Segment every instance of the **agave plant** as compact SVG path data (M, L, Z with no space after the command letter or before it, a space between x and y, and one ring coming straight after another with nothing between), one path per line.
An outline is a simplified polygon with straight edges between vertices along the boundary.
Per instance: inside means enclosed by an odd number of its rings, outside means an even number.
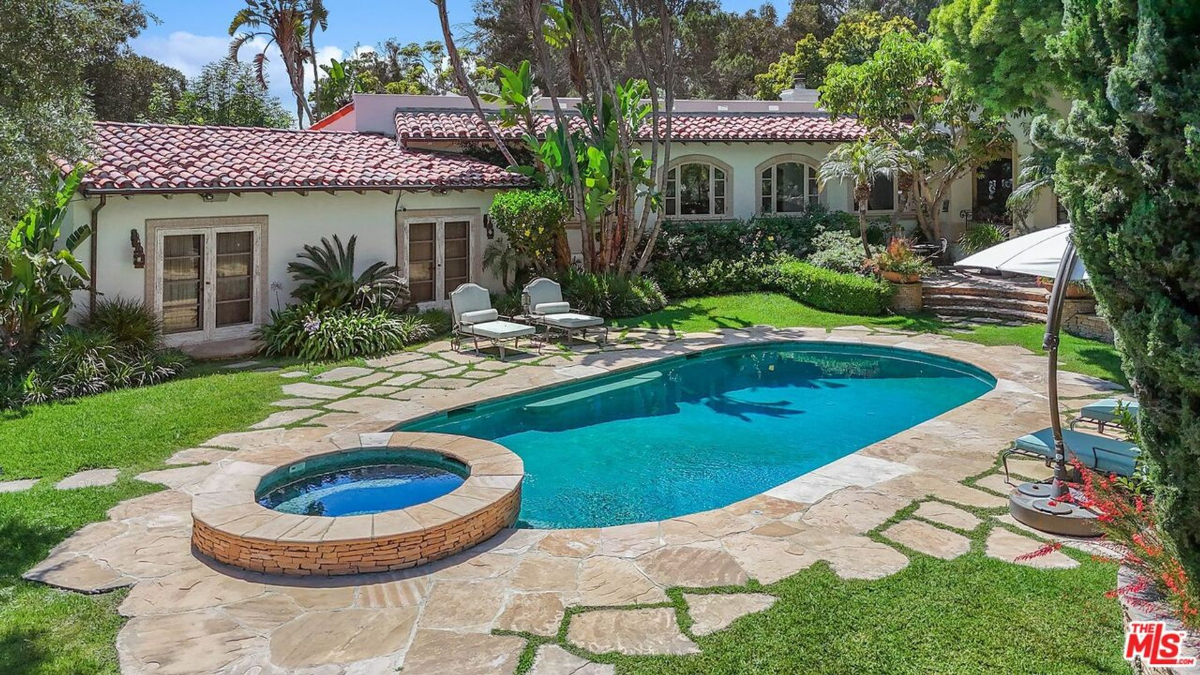
M356 277L354 272L355 262L356 236L351 236L345 247L338 236L334 234L332 243L323 237L320 246L305 245L299 261L289 263L288 271L299 284L292 295L303 303L315 303L322 308L335 308L349 306L355 308L389 308L397 304L406 304L408 299L407 287L400 277L398 267L377 261Z

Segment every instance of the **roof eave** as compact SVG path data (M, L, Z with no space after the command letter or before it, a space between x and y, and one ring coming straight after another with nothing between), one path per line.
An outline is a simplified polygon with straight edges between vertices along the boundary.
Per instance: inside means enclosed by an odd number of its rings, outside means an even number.
M408 191L414 192L427 191L454 191L504 189L528 187L528 180L486 184L467 184L461 185L437 183L392 185L325 185L303 186L258 186L246 187L230 186L174 188L96 188L81 186L80 193L86 196L113 195L163 195L186 194L227 193L324 192L360 192L373 191L377 192Z

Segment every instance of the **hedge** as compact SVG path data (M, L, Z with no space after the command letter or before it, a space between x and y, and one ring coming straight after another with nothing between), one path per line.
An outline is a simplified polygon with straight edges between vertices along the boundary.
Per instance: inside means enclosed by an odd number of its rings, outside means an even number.
M771 285L798 301L815 308L838 313L875 316L883 314L888 308L893 292L891 285L873 279L853 274L844 274L793 259L781 261L775 265L772 274Z

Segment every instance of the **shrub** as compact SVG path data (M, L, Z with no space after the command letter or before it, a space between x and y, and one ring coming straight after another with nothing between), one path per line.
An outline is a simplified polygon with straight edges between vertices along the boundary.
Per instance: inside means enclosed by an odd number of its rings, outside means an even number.
M784 259L775 265L772 284L796 300L818 309L845 314L880 315L887 309L893 290L890 286L874 279L852 274L844 274L793 259Z
M820 234L814 239L813 243L815 250L808 258L808 262L816 266L842 273L858 273L862 271L865 261L861 242L859 238L846 231L828 231Z
M717 260L731 260L749 257L764 258L783 253L803 258L813 252L813 239L827 231L847 230L857 227L853 215L838 211L831 211L819 206L813 206L803 213L758 215L748 220L733 220L716 222L668 220L662 224L662 245L656 247L655 258L659 261L671 261L695 267Z
M142 302L138 300L117 297L110 299L102 299L98 302L88 318L86 325L89 329L104 331L111 335L118 345L140 349L151 350L159 348L162 341L162 320Z
M585 313L610 318L616 318L641 315L662 309L666 304L666 298L656 283L647 277L635 277L613 274L569 271L561 281L564 297L575 308Z
M452 329L453 325L453 321L449 312L438 309L431 309L421 312L418 316L429 328L433 336L448 334Z
M565 236L565 223L572 209L561 190L550 188L536 190L519 190L502 192L495 197L489 210L489 216L519 256L529 261L538 273L547 274L556 268L555 246L560 237Z
M261 341L263 354L269 355L297 356L309 360L336 360L359 356L373 356L401 349L404 345L432 337L433 332L421 317L414 315L401 316L385 308L335 309L322 308L319 303L312 302L301 305L292 305L280 311L272 311L270 323L256 330L256 337Z
M188 358L176 349L163 350L147 349L135 343L120 343L108 330L72 327L68 326L52 334L38 350L35 366L25 375L17 403L39 403L51 400L91 395L118 388L156 384L178 376L188 365Z
M374 263L359 275L354 274L355 264L356 236L351 236L345 248L338 236L334 235L332 244L328 239L322 238L320 247L305 245L302 253L298 254L300 261L288 263L287 270L299 284L292 294L302 304L315 303L322 308L333 308L349 306L355 309L368 308L390 308L398 304L406 304L409 298L406 285L401 279L397 267L381 262Z
M491 300L492 308L496 310L502 315L509 316L523 314L522 289L514 289L514 290L499 294L491 293Z
M959 242L960 247L967 256L999 244L1007 240L1009 236L1009 229L994 223L978 223L967 228L960 237Z
M703 265L694 266L668 261L656 263L649 274L668 298L673 299L700 296L762 291L765 287L770 265L747 259L729 261L715 260Z

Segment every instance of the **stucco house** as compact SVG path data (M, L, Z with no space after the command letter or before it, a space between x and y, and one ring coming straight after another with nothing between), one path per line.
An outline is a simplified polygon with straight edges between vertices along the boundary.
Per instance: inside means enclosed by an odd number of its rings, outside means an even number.
M214 352L243 350L253 329L267 321L270 309L288 302L293 283L285 268L303 248L333 234L358 237L358 265L382 261L397 264L408 279L414 300L425 306L442 306L455 286L469 280L497 290L502 285L482 264L484 247L497 235L483 217L497 191L523 187L525 179L463 152L491 141L464 97L356 95L353 103L305 131L97 122L91 168L70 211L75 225L90 223L95 233L81 257L93 275L94 290L77 304L85 312L99 294L141 299L162 316L170 343ZM790 90L784 101L678 101L665 217L694 220L750 217L756 213L796 211L815 201L834 209L854 210L848 185L818 186L816 168L835 145L860 138L864 130L851 119L833 120L816 108L816 91ZM943 208L949 236L961 230L969 212L1002 208L1028 144L1020 139L1011 158L979 169L975 178L957 183ZM897 213L896 185L886 178L876 185L869 204L871 217L911 222L913 214ZM1047 225L1057 221L1053 195L1041 202L1031 221ZM578 226L568 232L574 249L580 247Z

